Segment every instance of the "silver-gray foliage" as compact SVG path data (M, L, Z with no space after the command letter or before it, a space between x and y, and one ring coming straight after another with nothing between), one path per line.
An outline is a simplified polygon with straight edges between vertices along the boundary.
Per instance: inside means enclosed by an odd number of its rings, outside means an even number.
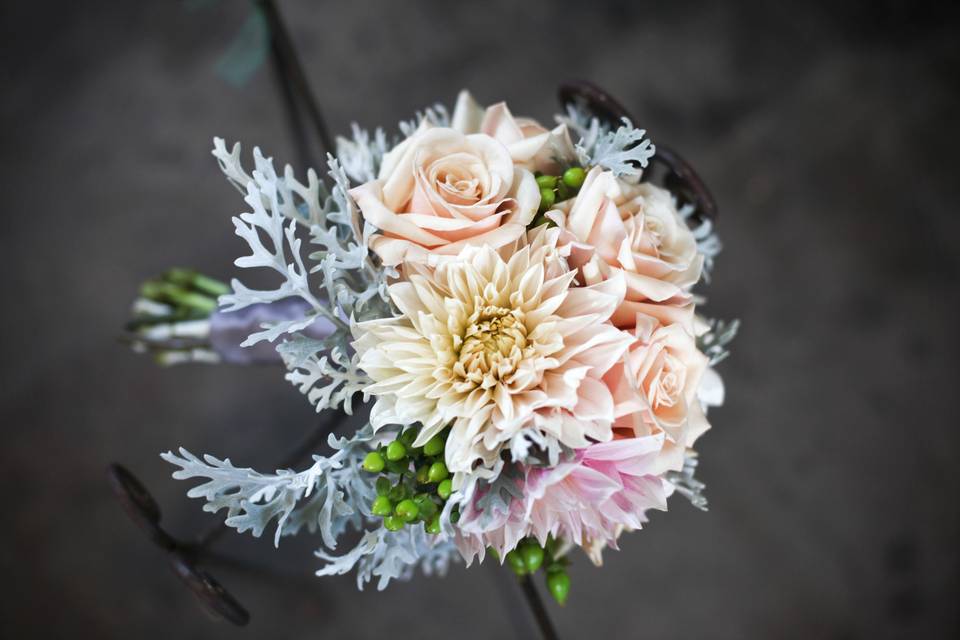
M350 398L369 382L357 367L350 345L352 321L386 316L392 312L385 284L392 271L376 264L366 245L374 229L363 223L348 192L351 183L335 157L328 156L328 173L334 184L329 191L313 170L308 171L306 185L297 180L288 164L282 176L276 173L272 160L254 148L254 170L248 174L241 164L239 143L228 151L222 139L216 138L213 152L228 180L245 194L244 200L251 209L232 219L237 233L249 246L251 253L235 261L240 268L263 268L275 271L280 280L276 289L254 290L235 278L231 284L233 292L222 297L219 303L229 312L251 304L272 302L297 295L309 303L311 311L302 317L267 325L244 341L243 346L282 339L278 349L289 371L286 378L296 385L319 410L340 406L350 412ZM321 316L333 324L334 332L324 340L313 340L299 334ZM304 259L301 232L304 227L315 250Z
M206 455L202 459L181 448L178 453L166 452L161 458L180 468L172 475L177 479L202 479L206 481L188 490L188 497L206 500L203 510L214 513L227 509L226 525L242 533L248 531L259 538L269 527L274 526L274 544L278 545L282 536L295 534L305 528L311 533L319 533L323 546L315 554L328 562L316 574L321 575L343 574L356 567L358 584L360 588L374 576L379 577L378 588L384 589L391 579L408 579L418 565L427 573L443 573L457 553L452 543L426 534L421 526L411 526L397 532L389 532L379 526L380 519L372 516L369 507L376 495L373 475L362 472L362 460L369 451L371 443L383 437L367 425L348 438L329 437L329 443L334 451L330 456L314 456L314 464L304 471L281 469L272 474L263 474L248 468L237 468L228 460ZM340 536L347 530L361 531L368 527L379 527L365 533L357 547L341 557L331 555Z
M708 330L697 338L697 348L708 357L710 366L714 366L729 356L728 346L737 334L740 324L739 320L726 321L718 319L708 319Z
M286 377L320 410L341 406L349 414L353 395L362 391L370 381L359 368L350 343L352 322L394 315L385 285L397 272L379 265L367 247L374 229L363 222L349 194L348 172L361 181L375 173L389 145L380 130L371 136L356 128L346 168L333 155L326 158L332 187L328 189L311 169L304 184L296 179L288 165L282 175L277 174L270 159L254 148L254 170L248 173L241 164L239 143L228 150L222 139L215 139L213 153L228 180L238 188L250 210L233 218L236 233L247 242L251 253L235 261L239 268L268 268L280 277L276 288L255 290L234 279L231 293L221 297L220 304L228 311L297 296L309 303L306 316L263 327L243 342L244 347L266 340L274 342L288 370ZM226 525L258 537L274 526L274 542L305 529L320 536L323 546L316 554L329 562L318 574L342 573L356 567L360 587L375 575L382 590L391 579L409 577L417 565L427 572L444 572L456 548L447 539L428 536L419 525L388 533L369 509L376 494L373 475L362 472L362 459L386 434L375 435L369 423L348 438L329 437L332 455L315 457L307 470L280 469L270 475L234 466L231 461L207 455L199 458L185 449L161 454L164 459L179 468L173 475L177 479L204 479L186 495L205 500L204 510L215 513L226 509ZM340 557L329 555L346 529L369 530L357 548ZM333 324L333 333L321 339L299 333L321 317ZM313 251L306 256L301 236L305 230Z
M350 439L337 439L332 433L328 440L335 453L327 457L316 455L313 463L308 469L298 472L288 469L281 469L272 474L263 474L248 468L236 468L228 458L221 460L209 455L200 458L181 447L178 454L169 451L160 455L164 460L181 468L172 475L176 480L202 478L206 481L188 490L187 497L205 499L203 510L214 513L227 509L225 524L242 532L250 531L257 538L271 525L275 525L274 544L279 544L280 536L295 533L305 526L312 532L319 531L325 545L334 549L338 536L351 524L356 528L362 526L363 506L369 504L376 492L370 481L359 472L360 462L369 450L368 443L374 438L372 429L368 426L354 434Z
M385 131L379 127L372 134L355 123L351 123L351 138L337 137L336 141L337 149L337 156L340 161L347 176L358 183L363 183L376 179L383 157L390 148Z
M397 531L389 531L381 526L365 533L359 542L352 550L341 556L335 556L321 549L314 555L328 563L316 572L317 576L341 575L355 569L358 589L362 589L365 583L378 577L377 590L383 590L391 579L409 579L418 565L427 576L433 574L444 575L452 559L459 557L458 551L450 540L427 534L422 526L409 526Z
M703 511L708 511L708 503L706 497L702 494L706 486L694 476L698 465L698 457L696 452L689 449L685 456L682 471L670 471L664 476L672 484L677 492L689 500L694 507Z
M584 166L599 166L609 170L617 176L630 181L639 181L642 175L642 170L648 166L650 159L655 155L655 147L650 140L645 138L646 130L635 128L628 118L622 118L622 125L614 130L601 123L598 118L589 115L581 105L567 105L567 114L557 116L557 121L564 124L580 138L575 146L579 162Z
M695 216L696 208L693 204L686 203L679 209L679 213L696 240L698 251L704 258L702 275L705 282L709 284L716 258L722 249L722 243L714 228L713 222L709 219Z

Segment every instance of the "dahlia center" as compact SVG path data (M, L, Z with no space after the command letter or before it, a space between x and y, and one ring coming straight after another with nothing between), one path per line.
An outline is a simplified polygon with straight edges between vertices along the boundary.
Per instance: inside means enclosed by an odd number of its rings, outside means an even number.
M492 383L513 372L522 358L524 350L527 346L527 331L520 311L493 306L484 306L475 311L465 332L459 355L457 368L465 378L477 383Z

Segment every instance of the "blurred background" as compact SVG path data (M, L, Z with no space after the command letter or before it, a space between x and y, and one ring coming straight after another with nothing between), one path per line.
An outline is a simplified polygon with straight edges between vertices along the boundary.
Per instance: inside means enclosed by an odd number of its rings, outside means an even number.
M340 3L281 0L282 9L333 131L393 124L436 100L451 104L459 88L469 87L483 104L508 99L513 112L548 120L557 110L555 86L564 79L589 78L621 99L654 139L675 146L699 171L720 203L719 230L725 246L707 293L709 315L743 320L731 357L719 367L729 389L726 406L711 414L714 430L698 443L711 511L702 514L678 498L643 531L627 536L602 570L576 559L569 605L549 608L564 638L951 638L960 630L957 380L960 96L957 4L912 2L730 3L714 5L633 2ZM120 509L107 485L105 465L117 460L134 469L159 499L169 531L186 537L211 522L157 454L180 445L255 467L269 466L317 422L311 407L276 369L196 365L164 370L127 351L117 340L140 282L178 264L228 279L245 245L233 235L230 216L245 209L209 154L213 135L261 147L281 164L296 161L269 63L244 80L225 71L223 61L251 14L246 1L4 3L0 22L3 142L0 152L6 214L0 240L6 270L0 348L3 498L1 637L256 638L521 638L508 604L524 615L520 592L487 566L357 593L353 577L314 579L316 539L287 540L275 551L270 541L229 534L219 548L280 570L279 578L219 569L215 575L252 611L251 625L243 630L210 620Z

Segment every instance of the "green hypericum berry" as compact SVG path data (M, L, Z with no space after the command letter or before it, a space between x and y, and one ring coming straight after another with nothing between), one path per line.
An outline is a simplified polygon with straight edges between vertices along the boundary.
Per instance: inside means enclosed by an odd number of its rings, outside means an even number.
M530 573L536 572L542 564L544 559L544 550L535 543L523 545L520 550L521 555L527 571Z
M386 453L387 459L391 461L399 461L406 457L406 447L401 442L395 441L387 445Z
M552 189L556 187L559 179L558 176L544 175L535 178L539 188L544 189Z
M439 514L435 514L429 521L425 526L425 532L435 535L441 533L440 518Z
M428 477L430 465L428 464L424 464L417 468L416 473L416 479L418 483L422 484L426 484L430 481Z
M362 464L363 469L368 472L374 473L378 473L384 469L385 463L383 456L379 452L373 451L366 455Z
M438 461L431 465L428 472L428 480L431 482L440 482L448 477L448 470L446 466L443 462Z
M551 208L555 201L555 193L553 189L549 189L541 188L540 190L541 200L539 208L540 211L545 211Z
M499 561L500 557L498 551L492 547L488 547L486 551L490 556Z
M385 477L379 477L376 482L376 490L377 494L381 496L385 496L389 493L391 488L391 484L389 480Z
M453 511L450 515L450 522L454 524L455 524L460 520L461 516L461 515L459 511Z
M403 528L405 524L404 520L398 516L392 515L384 518L384 527L390 531L398 531Z
M437 494L444 500L448 499L452 491L452 481L449 479L445 479L438 484L437 490Z
M413 500L409 499L406 499L398 503L395 509L395 514L401 518L406 522L411 522L417 519L419 515L419 508Z
M389 498L384 495L380 495L373 501L371 510L374 515L382 517L389 516L393 513L393 506Z
M580 167L571 167L565 171L562 178L564 183L568 186L575 189L579 189L585 181L586 173L584 169Z
M564 605L568 597L570 588L570 579L568 575L565 571L560 570L551 572L547 574L546 583L549 591L558 604Z
M556 201L561 202L571 198L575 195L574 191L563 182L561 181L557 187L557 196Z
M430 439L423 447L423 453L428 456L434 456L438 455L444 451L444 442L442 437L438 434Z
M506 561L507 563L517 576L523 576L528 572L523 558L517 550L512 550L506 554Z

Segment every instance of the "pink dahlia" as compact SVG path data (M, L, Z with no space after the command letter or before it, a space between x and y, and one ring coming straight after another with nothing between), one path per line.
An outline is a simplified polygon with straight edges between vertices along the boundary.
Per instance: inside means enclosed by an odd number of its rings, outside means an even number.
M620 532L625 529L639 529L646 520L645 511L649 509L666 510L666 498L673 487L654 472L656 461L663 444L663 433L653 435L594 444L576 451L573 459L553 467L524 466L523 478L516 482L523 497L512 500L505 511L494 513L478 508L484 494L476 495L462 511L456 542L463 556L470 562L477 554L482 559L486 547L493 547L503 558L523 537L534 536L543 545L550 536L589 548L600 544L614 548Z

